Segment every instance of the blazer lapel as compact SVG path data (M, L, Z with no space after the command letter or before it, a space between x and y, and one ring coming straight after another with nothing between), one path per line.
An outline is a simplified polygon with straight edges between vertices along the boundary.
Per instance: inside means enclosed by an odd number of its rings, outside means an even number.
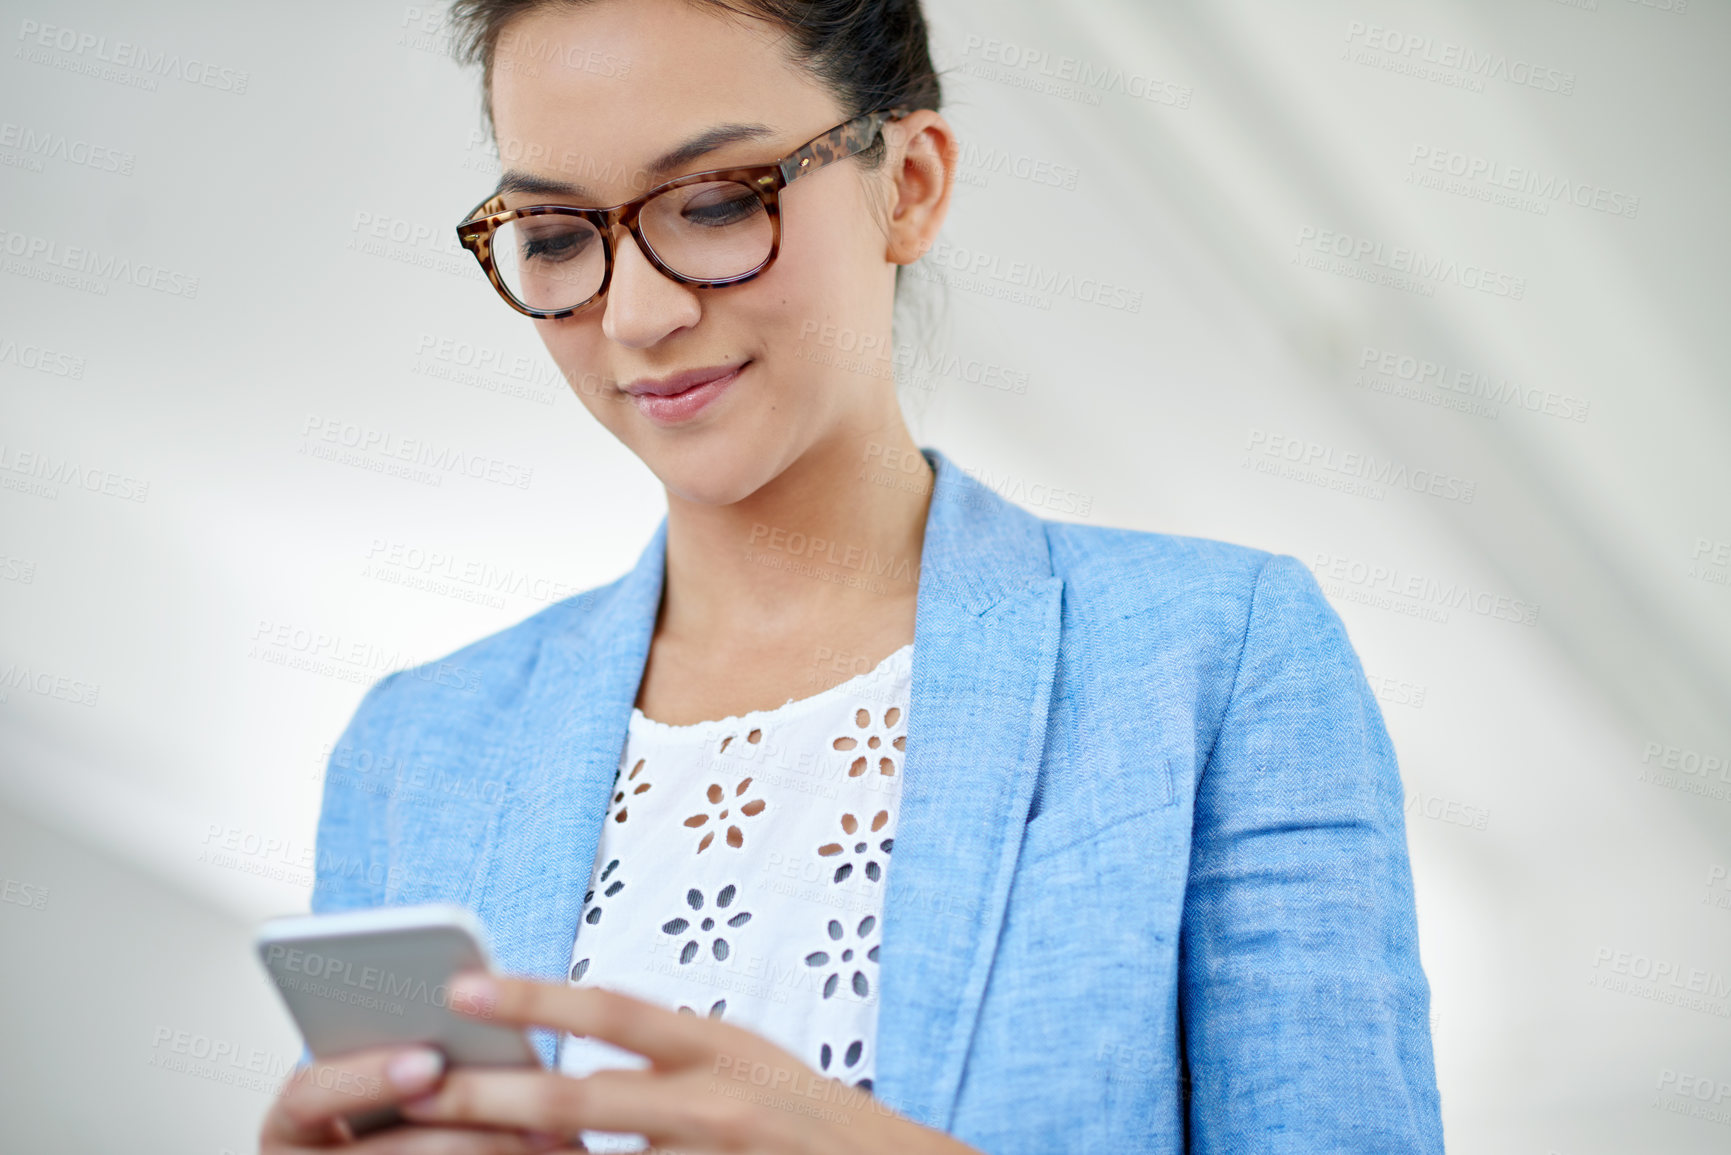
M1061 592L1039 521L978 484L940 453L927 449L937 475L923 542L902 795L881 926L876 1096L924 1125L947 1129L993 958L1044 742L1060 632ZM632 570L549 630L527 690L512 747L512 776L471 894L490 932L498 969L551 982L563 982L632 709L644 671L663 586L666 523L664 519ZM549 1069L556 1061L557 1033L536 1029L531 1038Z
M664 568L666 523L664 519L630 573L573 609L570 622L550 628L526 692L512 751L513 774L473 891L493 939L494 961L501 971L558 983L565 977L608 802L645 665L660 601ZM554 1065L558 1035L550 1030L534 1030L530 1037L550 1070Z
M937 474L923 545L900 814L885 886L874 1093L889 1106L928 1126L948 1129L998 939L1036 776L1041 763L1060 632L1062 581L1053 576L1045 535L1038 520L986 489L936 451L925 450Z

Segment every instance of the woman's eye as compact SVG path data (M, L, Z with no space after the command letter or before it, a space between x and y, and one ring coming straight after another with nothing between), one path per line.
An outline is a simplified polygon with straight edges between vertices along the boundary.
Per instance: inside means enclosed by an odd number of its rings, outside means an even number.
M570 260L582 253L591 238L588 234L581 232L564 232L525 238L522 247L523 260L550 263Z
M747 190L737 195L726 196L718 199L688 203L682 211L682 216L692 224L708 227L721 227L737 223L753 216L762 209L761 201Z

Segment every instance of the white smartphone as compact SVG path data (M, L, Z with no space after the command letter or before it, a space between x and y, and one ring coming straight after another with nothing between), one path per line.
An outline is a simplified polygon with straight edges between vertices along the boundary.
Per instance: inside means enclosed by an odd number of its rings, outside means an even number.
M322 1058L383 1046L426 1044L443 1052L449 1065L541 1067L540 1058L521 1029L465 1017L448 1009L448 983L459 971L491 969L483 928L473 912L457 905L433 904L276 918L261 925L256 940L258 954L314 1057ZM348 1123L357 1136L402 1121L393 1107L351 1115Z

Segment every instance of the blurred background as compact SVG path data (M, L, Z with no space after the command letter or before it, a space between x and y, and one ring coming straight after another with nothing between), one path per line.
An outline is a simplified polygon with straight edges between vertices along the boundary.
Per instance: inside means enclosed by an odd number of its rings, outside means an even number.
M1295 555L1309 565L1349 626L1399 751L1447 1137L1452 1151L1551 1154L1731 1150L1731 224L1731 7L1719 0L926 1L963 167L944 241L910 276L901 387L915 435L1042 516L1229 540ZM450 62L439 4L0 3L0 823L0 1149L22 1152L244 1152L299 1042L248 948L257 919L307 907L323 759L367 686L389 670L436 657L628 568L664 509L655 479L581 410L526 322L502 307L450 229L496 178L471 75ZM321 431L352 426L483 456L528 484L380 472L382 458L321 456Z

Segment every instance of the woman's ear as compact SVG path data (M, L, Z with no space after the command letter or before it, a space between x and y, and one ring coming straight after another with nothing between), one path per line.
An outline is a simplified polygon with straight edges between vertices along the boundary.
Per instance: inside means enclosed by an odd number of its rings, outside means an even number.
M917 110L901 120L886 125L886 133L897 132L901 144L890 149L892 203L888 221L886 258L897 265L909 265L934 246L946 214L958 164L959 146L947 121L934 110Z

